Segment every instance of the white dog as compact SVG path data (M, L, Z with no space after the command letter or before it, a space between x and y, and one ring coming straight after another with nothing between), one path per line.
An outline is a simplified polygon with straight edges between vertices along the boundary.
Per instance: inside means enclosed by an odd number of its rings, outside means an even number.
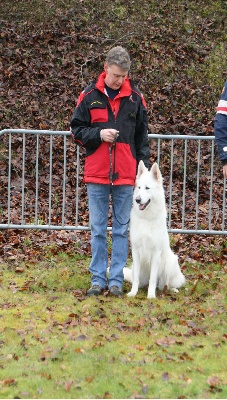
M139 287L143 287L148 285L148 298L155 298L156 287L162 290L165 286L176 290L185 284L185 278L180 269L178 262L178 257L174 254L170 248L169 239L166 220L167 216L164 191L162 181L162 176L157 163L154 163L150 171L145 166L142 160L140 161L137 174L130 220L130 237L132 252L133 263L132 268L124 267L124 279L132 283L132 288L127 296L136 296Z

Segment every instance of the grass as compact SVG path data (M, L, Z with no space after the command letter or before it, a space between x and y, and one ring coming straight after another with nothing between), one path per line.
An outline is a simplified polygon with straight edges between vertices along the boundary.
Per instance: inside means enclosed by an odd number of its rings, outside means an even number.
M71 255L59 253L47 246L45 259L39 256L37 247L33 257L39 257L40 261L15 261L16 255L0 266L0 398L220 398L227 398L226 313L226 268L221 265L194 263L183 266L188 284L176 294L167 291L157 293L157 299L148 302L145 290L141 290L135 299L125 296L131 286L124 284L125 297L121 299L105 296L97 298L87 298L84 291L90 286L90 276L88 272L89 259L76 253ZM11 1L3 0L4 12L1 19L12 23L12 32L17 32L16 49L25 50L23 67L36 61L35 38L40 36L40 57L48 67L50 53L58 72L63 64L63 57L55 51L63 45L63 54L67 55L71 68L79 65L79 74L75 75L76 87L67 96L75 97L75 90L80 91L81 70L87 57L92 61L87 67L87 73L93 73L106 48L115 43L124 45L131 51L134 59L134 74L139 76L142 69L141 88L149 99L154 86L162 87L169 82L174 82L180 73L188 77L201 89L203 84L210 86L208 103L213 117L213 106L216 102L224 82L223 75L225 68L225 38L224 23L225 13L222 1L163 2L152 1L146 2L111 2L88 0L77 2L66 0ZM55 99L53 108L38 84L38 92L30 89L43 105L44 122L54 116L57 108L58 117L53 120L54 127L64 128L65 112L60 113ZM179 100L179 104L184 105L186 96L187 112L195 113L200 119L197 106L201 100L200 96L188 104L189 92L184 91ZM30 104L34 98L29 99L26 93L27 98L16 102L20 119L14 123L19 126L27 125L28 116L23 114L21 105ZM66 82L65 74L55 76L50 65L44 86ZM56 35L63 23L65 38L76 33L76 45L61 41ZM48 53L42 47L48 37L54 39L53 45L48 44ZM183 50L183 57L187 56L186 48L190 57L185 61L175 56ZM88 41L100 35L100 45ZM28 238L23 244L32 249L33 243ZM30 45L25 47L23 31L27 39L27 30ZM6 106L5 115L9 117L9 111ZM16 79L18 79L18 70L14 70ZM10 90L14 89L12 76ZM30 84L35 77L29 75ZM64 93L63 87L56 93ZM158 112L163 113L161 103ZM213 251L218 251L215 243ZM34 125L33 117L30 126Z
M192 64L189 69L189 76L191 76L198 85L203 81L206 81L207 84L211 86L214 84L221 88L223 85L223 70L225 70L225 62L222 56L225 51L225 44L226 38L224 39L222 43L217 42L212 50L209 55L205 60L203 66L199 67Z
M146 298L146 291L141 289L137 297L120 299L108 296L93 298L86 298L85 290L90 284L90 276L88 270L89 258L77 255L70 256L62 253L55 256L47 256L45 260L36 264L23 263L18 268L8 262L3 265L1 274L0 351L0 398L227 398L226 369L227 365L226 346L227 333L226 326L226 271L220 266L194 264L183 268L187 279L187 285L177 295L170 292L158 292L156 299L151 301ZM124 287L125 295L131 287L125 282Z

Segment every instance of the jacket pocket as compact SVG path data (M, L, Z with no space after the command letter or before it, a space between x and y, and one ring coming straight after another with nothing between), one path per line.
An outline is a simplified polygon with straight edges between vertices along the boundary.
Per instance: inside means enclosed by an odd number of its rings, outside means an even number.
M93 103L92 102L89 108L91 119L91 123L104 122L108 122L108 110L106 105L98 104L100 102L95 102L95 104Z

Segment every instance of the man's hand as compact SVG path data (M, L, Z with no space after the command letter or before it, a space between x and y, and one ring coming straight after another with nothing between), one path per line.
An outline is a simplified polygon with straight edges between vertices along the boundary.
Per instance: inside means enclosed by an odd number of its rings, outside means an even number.
M223 174L224 178L227 178L227 164L225 165L223 165Z
M100 138L101 136L102 141L104 141L108 143L113 143L119 133L120 132L115 129L111 129L107 128L108 129L102 129L100 133Z

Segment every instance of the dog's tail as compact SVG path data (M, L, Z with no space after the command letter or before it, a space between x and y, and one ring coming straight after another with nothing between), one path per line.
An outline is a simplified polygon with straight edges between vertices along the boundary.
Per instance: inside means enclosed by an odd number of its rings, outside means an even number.
M170 270L171 271L168 278L169 282L168 281L168 286L171 288L180 288L180 287L185 285L186 281L185 277L181 271L178 261L178 257L171 251L171 257L169 257L169 262L171 267Z
M170 287L175 288L176 288L176 289L181 287L185 285L186 284L186 280L185 277L181 271L179 270L177 275L172 278L170 282Z
M132 283L132 269L127 267L125 267L123 268L124 280L129 282Z

